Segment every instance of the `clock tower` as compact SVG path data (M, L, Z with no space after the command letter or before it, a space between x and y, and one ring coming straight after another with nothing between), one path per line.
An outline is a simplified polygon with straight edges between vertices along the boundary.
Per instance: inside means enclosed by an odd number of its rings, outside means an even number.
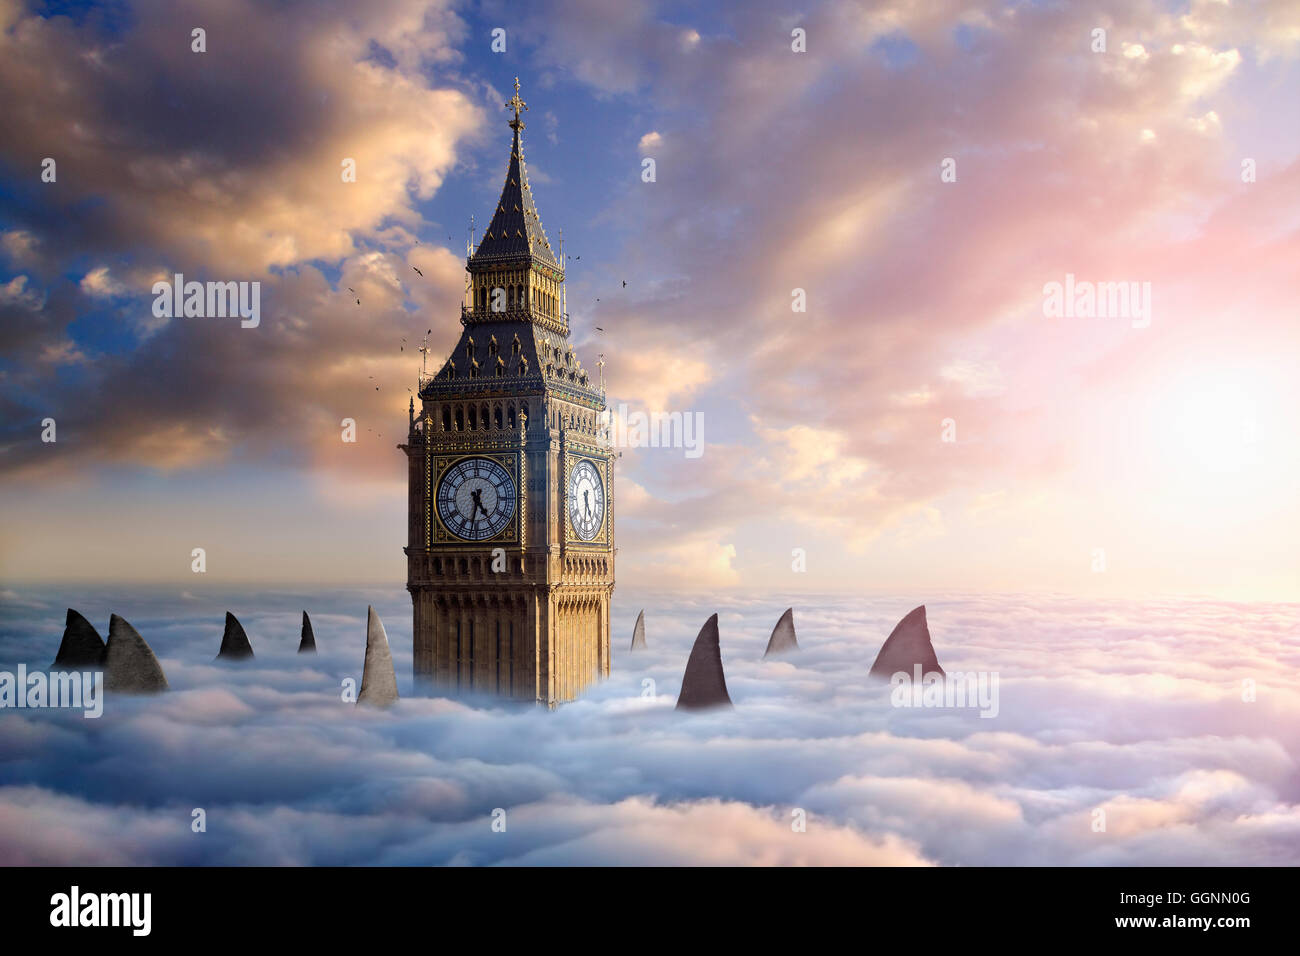
M460 338L438 373L420 378L418 414L413 400L407 444L399 446L408 456L408 588L413 600L414 673L417 681L440 693L488 693L553 705L573 699L610 668L610 604L614 586L613 455L601 414L605 408L603 381L593 381L570 345L564 291L564 265L548 243L528 182L521 138L523 104L517 79L511 101L513 140L502 195L481 241L469 251Z

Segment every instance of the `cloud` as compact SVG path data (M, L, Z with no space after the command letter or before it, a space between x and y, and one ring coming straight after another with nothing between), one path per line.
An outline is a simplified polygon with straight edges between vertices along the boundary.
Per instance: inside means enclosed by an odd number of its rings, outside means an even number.
M45 298L37 289L28 287L29 277L25 275L19 275L0 286L0 307L12 307L18 310L29 312L39 311L44 304Z
M99 626L112 607L126 614L157 650L174 690L158 698L111 698L98 721L56 711L0 712L0 860L8 864L189 864L1128 865L1295 865L1300 859L1300 698L1289 679L1300 657L1300 623L1294 606L1203 602L1110 602L1021 596L932 596L925 602L939 658L949 672L991 670L1000 674L1000 713L892 708L887 689L866 676L876 651L913 600L842 596L793 600L801 652L780 662L761 659L771 628L791 597L748 593L720 598L620 589L613 615L613 675L582 699L552 712L487 698L425 698L411 695L409 599L403 592L269 592L256 601L230 592L81 592L74 601ZM48 664L62 627L61 593L1 593L0 669ZM403 700L389 712L359 711L341 698L342 679L356 676L364 653L364 607L379 608L393 645ZM695 632L716 610L733 711L685 715L672 708ZM227 606L239 613L258 657L242 667L213 663ZM321 655L305 660L295 653L302 606L310 609ZM626 644L639 609L645 608L648 649L629 655ZM193 809L205 809L208 830L192 832ZM1246 678L1257 683L1254 701L1241 699ZM505 832L492 829L496 809L505 811Z
M672 277L630 305L602 313L642 350L645 328L711 371L705 399L716 407L735 401L765 437L814 428L843 460L872 463L871 492L836 502L856 541L881 541L900 514L961 511L965 499L1006 487L1024 501L1054 494L1069 500L1087 470L1094 500L1113 502L1121 467L1100 475L1085 463L1109 460L1115 451L1099 425L1110 398L1135 410L1152 364L1175 364L1172 341L1255 365L1259 378L1279 374L1268 355L1298 346L1286 299L1295 293L1295 274L1283 263L1295 244L1264 224L1261 194L1290 209L1300 184L1292 147L1248 134L1249 150L1226 133L1253 111L1247 65L1271 63L1273 81L1286 83L1279 56L1294 56L1296 13L1285 4L1265 4L1251 17L1220 4L1196 4L1181 16L1144 1L1106 22L1111 53L1094 55L1087 45L1096 15L1082 8L1052 7L1008 17L998 6L824 4L804 17L810 52L797 56L775 38L788 35L787 12L762 2L696 31L695 55L661 43L656 7L640 4L585 24L586 6L560 4L542 29L541 56L559 67L574 44L585 43L579 76L600 97L646 89L655 105L653 134L673 148L652 189L636 182L619 197L607 217L638 224L620 258L643 273ZM1041 316L1041 284L1065 273L1152 279L1167 327L1144 339L1101 324L1047 325ZM781 481L753 487L736 468L717 475L716 496L753 495L751 513L816 530L817 514L792 505ZM1270 302L1241 316L1250 331L1223 343L1223 312L1245 285ZM623 345L609 350L607 378L618 385L655 374ZM1261 189L1240 187L1240 155L1267 151L1279 174ZM718 540L760 535L759 522L720 512L699 517ZM673 486L638 471L639 484L660 501L674 500ZM754 437L726 424L711 432L721 444L753 443ZM879 573L903 553L890 544L862 569ZM636 20L646 36L633 50L614 40ZM940 162L955 158L957 182L940 181ZM796 287L808 295L807 313L790 312ZM957 442L939 441L946 418L958 423ZM964 548L949 522L949 553L934 568ZM1166 575L1150 553L1142 575ZM1262 254L1235 259L1243 240Z
M1104 18L1110 52L1090 51L1095 10L1051 4L1008 15L1000 4L823 4L802 15L810 52L791 52L789 9L764 0L688 23L660 4L560 0L524 11L489 1L480 16L506 24L539 89L531 134L552 135L564 119L567 143L602 142L595 166L550 149L545 166L561 191L581 181L591 224L568 234L597 281L621 290L573 313L588 363L601 351L611 400L706 414L710 462L627 455L623 471L646 501L628 541L657 550L685 520L709 567L731 545L742 573L756 573L758 544L774 537L820 538L844 581L908 574L936 583L1024 586L1293 592L1300 518L1283 507L1300 465L1278 442L1259 442L1248 480L1226 489L1216 475L1174 500L1161 486L1198 478L1166 437L1155 386L1208 354L1260 390L1259 408L1290 408L1299 389L1282 359L1300 347L1294 314L1300 170L1294 147L1256 108L1290 81L1300 28L1293 3L1194 3L1179 11L1145 0ZM459 243L434 248L423 218L504 98L476 72L467 23L449 3L380 0L360 14L318 4L287 19L247 0L219 5L149 1L128 21L36 15L10 3L0 33L0 81L19 95L0 119L0 158L12 187L1 246L16 273L0 277L0 469L25 492L130 469L228 476L286 470L278 500L315 487L336 518L350 485L399 496L404 470L395 445L425 328L435 357L452 347L463 288ZM149 286L179 269L188 277L260 280L264 315L260 329L151 316ZM1040 289L1069 272L1086 279L1152 282L1153 325L1045 320ZM1128 573L1080 580L1072 569L1095 535L1129 558ZM1233 492L1239 529L1197 530L1161 511L1174 501L1199 522L1216 513L1202 499ZM1015 501L993 539L961 518L999 491ZM48 414L60 421L60 445L37 445L31 423ZM656 136L657 182L641 183L635 160ZM208 54L177 41L199 19L209 24ZM35 172L46 153L59 152L59 182L42 184ZM343 418L359 422L359 446L338 440ZM677 567L682 556L666 549L642 563ZM400 496L384 527L401 536ZM357 160L357 182L340 180L343 160ZM1257 181L1241 181L1243 159L1258 164ZM807 312L792 312L793 289L807 293ZM943 160L955 161L956 182L940 180Z
M99 298L109 298L120 296L125 291L123 286L110 275L109 267L101 265L93 269L82 278L79 284L81 291L90 297Z
M283 453L303 467L325 458L347 473L383 469L366 455L330 456L341 419L401 422L425 320L414 312L456 309L463 272L447 250L418 250L411 231L423 222L416 203L431 198L483 121L483 110L452 75L431 86L425 69L452 65L463 23L444 3L387 0L368 6L364 18L323 5L269 17L261 3L139 3L136 17L114 33L98 18L41 17L10 9L0 41L0 80L21 105L0 118L4 160L12 169L39 168L55 116L62 131L57 183L16 184L32 195L22 228L5 230L4 250L13 260L45 264L46 274L19 275L0 286L0 313L40 312L31 320L5 323L0 343L19 368L0 404L10 425L0 434L1 462L10 473L63 476L93 460L167 469ZM189 280L260 281L262 320L257 330L219 319L158 319L152 315L152 284L179 271ZM78 447L76 462L32 445L21 425L34 403L49 412ZM77 390L57 389L46 367L71 355L95 360ZM89 256L93 264L76 282L64 282L37 252L58 249L62 263ZM96 349L105 336L82 337L93 321L134 332L134 340ZM313 408L285 397L322 391L349 397ZM190 27L206 24L208 52L190 52ZM49 62L64 63L58 84L47 82ZM344 178L344 162L355 163L355 182ZM423 282L410 267L428 265Z

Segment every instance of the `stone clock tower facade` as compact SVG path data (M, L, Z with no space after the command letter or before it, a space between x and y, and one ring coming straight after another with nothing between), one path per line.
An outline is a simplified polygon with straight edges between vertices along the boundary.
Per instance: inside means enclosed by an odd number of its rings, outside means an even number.
M523 104L515 82L510 159L500 200L480 243L470 251L460 339L438 373L421 379L418 414L413 403L406 452L409 464L408 588L413 600L414 675L437 693L488 693L553 705L573 699L610 669L610 606L614 583L613 456L601 415L605 408L603 383L593 381L570 346L568 319L563 309L565 268L547 240L528 182L521 141Z

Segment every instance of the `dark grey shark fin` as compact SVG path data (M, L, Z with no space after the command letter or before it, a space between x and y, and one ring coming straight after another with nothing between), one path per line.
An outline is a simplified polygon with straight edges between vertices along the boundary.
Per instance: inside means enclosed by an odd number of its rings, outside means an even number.
M767 657L799 650L793 620L793 608L788 608L783 614L772 631L764 656Z
M721 706L731 707L732 703L727 691L721 658L717 615L715 612L706 622L697 636L685 669L676 709L702 709Z
M300 644L298 650L298 654L307 653L316 653L317 651L313 629L307 612L304 610L302 614L302 620Z
M244 660L254 658L253 650L243 627L229 610L226 614L225 626L222 642L217 660Z
M945 674L938 662L928 628L925 605L921 605L909 612L894 628L880 650L871 668L870 675L888 680L894 673L903 672L911 677L914 673L914 666L920 663L923 676L930 673Z
M169 689L166 677L156 656L146 641L131 625L117 614L112 614L110 620L109 635L103 659L105 689L109 691L140 694L160 692Z
M67 608L65 630L55 659L50 670L86 668L99 668L103 660L105 649L105 643L91 623L75 609Z

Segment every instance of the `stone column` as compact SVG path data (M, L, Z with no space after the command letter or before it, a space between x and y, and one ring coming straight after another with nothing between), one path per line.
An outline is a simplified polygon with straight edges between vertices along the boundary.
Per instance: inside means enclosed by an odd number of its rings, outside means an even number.
M569 635L568 631L569 621L568 603L566 599L561 599L558 614L558 630L560 645L558 654L559 672L562 676L559 694L560 700L567 700L569 688Z
M486 605L486 598L482 595L476 595L474 611L475 619L475 651L473 684L476 691L482 693L490 692L488 681L491 670L491 661L492 655L490 647L491 641L490 612Z

